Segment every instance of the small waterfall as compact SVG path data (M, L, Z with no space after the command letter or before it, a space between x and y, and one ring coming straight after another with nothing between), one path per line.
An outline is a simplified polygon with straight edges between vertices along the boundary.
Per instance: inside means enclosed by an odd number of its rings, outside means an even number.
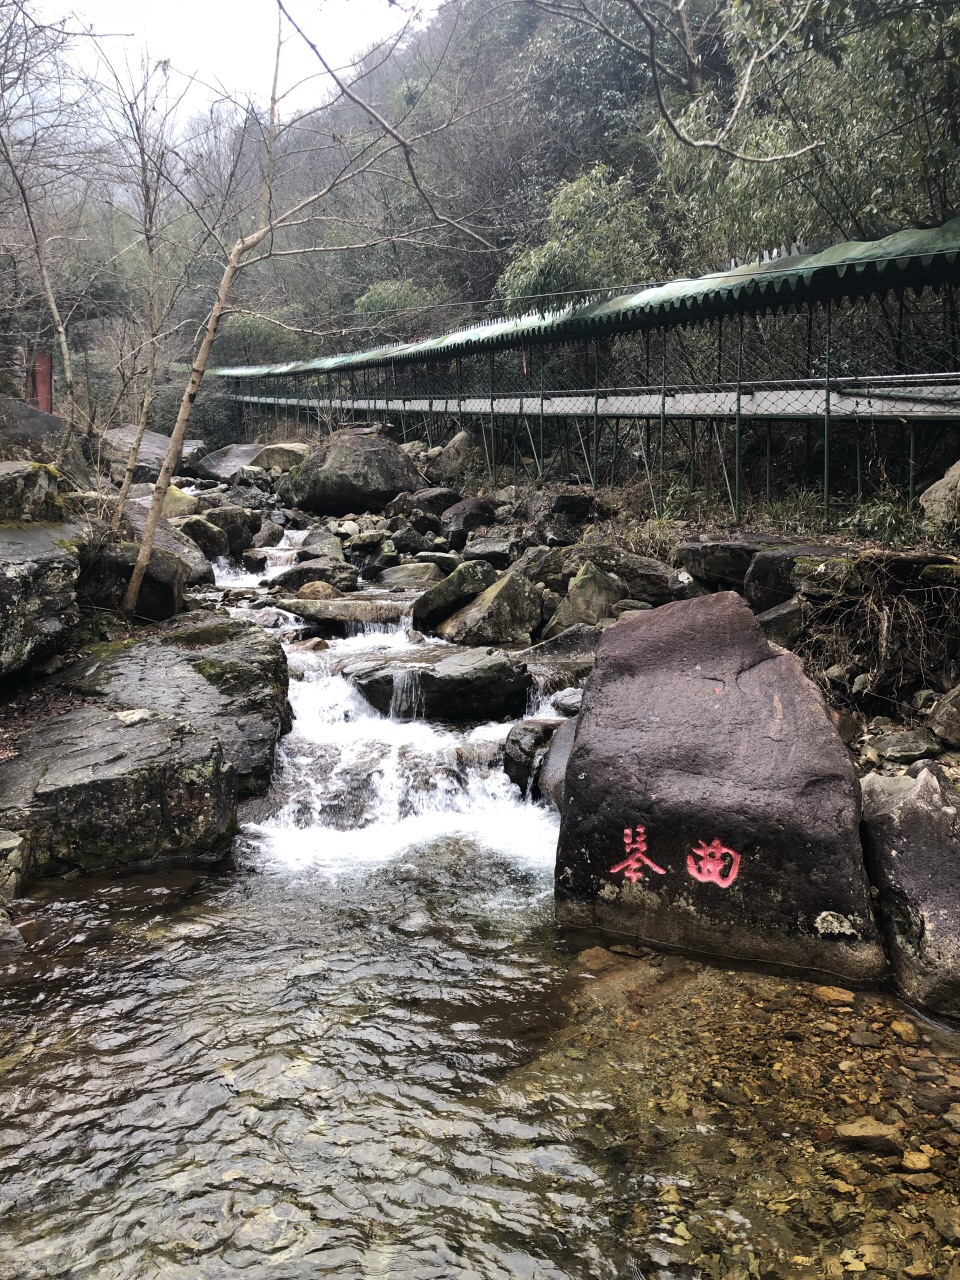
M418 668L410 667L393 673L391 701L389 711L390 718L394 720L414 720L422 713L421 672Z

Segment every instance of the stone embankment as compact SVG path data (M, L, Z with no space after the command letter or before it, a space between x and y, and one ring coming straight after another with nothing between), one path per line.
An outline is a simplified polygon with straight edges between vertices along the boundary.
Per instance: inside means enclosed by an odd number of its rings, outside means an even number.
M959 563L950 555L905 553L750 535L702 535L681 527L667 559L643 554L611 517L615 500L576 486L466 494L450 485L467 472L475 445L463 432L443 450L397 444L373 427L337 431L311 452L304 445L232 446L204 459L191 455L171 492L139 609L157 625L118 648L90 649L96 618L122 598L150 492L135 485L119 540L107 533L124 437L100 475L54 476L21 416L0 432L4 630L3 673L56 682L72 707L61 719L62 760L48 759L57 736L48 724L31 728L2 767L7 885L45 868L61 871L105 861L127 836L103 831L114 799L147 834L131 835L125 856L143 863L194 849L209 857L231 830L237 797L263 786L285 718L283 653L259 626L208 612L225 605L260 624L292 623L306 644L409 618L423 642L375 663L342 658L342 672L380 712L464 722L520 716L531 698L569 689L550 714L522 722L507 740L506 769L523 792L556 803L563 815L557 881L559 918L629 940L871 982L891 971L903 993L939 1012L960 1015L959 926L951 867L959 859L956 784L960 763L960 689L956 680ZM101 799L87 836L70 804L83 777ZM213 559L232 566L233 585L215 591ZM159 794L183 795L182 803L148 820ZM111 771L100 776L90 743L101 743ZM159 458L159 439L148 441L145 468ZM150 783L123 793L140 768Z

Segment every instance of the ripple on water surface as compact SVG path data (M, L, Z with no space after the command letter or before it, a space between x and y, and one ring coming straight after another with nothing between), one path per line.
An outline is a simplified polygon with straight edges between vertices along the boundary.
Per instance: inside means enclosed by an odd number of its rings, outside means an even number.
M619 1189L602 1156L574 1136L592 1117L561 1094L512 1090L508 1069L529 1057L560 1017L561 960L553 950L551 891L556 824L547 811L521 803L495 762L504 725L464 733L376 716L322 658L297 656L300 677L291 685L297 723L282 749L275 786L238 842L236 872L47 884L36 896L36 921L45 943L2 990L0 1184L0 1276L4 1280L262 1277L535 1278L612 1277L628 1274L606 1214ZM403 644L405 640L373 636L344 645Z

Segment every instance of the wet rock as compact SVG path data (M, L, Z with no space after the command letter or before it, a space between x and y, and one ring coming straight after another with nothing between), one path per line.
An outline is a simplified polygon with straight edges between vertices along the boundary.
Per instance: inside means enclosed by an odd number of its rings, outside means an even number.
M311 512L334 515L366 510L380 510L402 491L413 491L422 486L420 475L409 459L389 438L369 430L340 430L325 438L314 453L303 463L292 469L278 492L284 502Z
M0 460L36 462L52 464L57 460L65 423L59 416L45 413L11 397L0 396ZM70 442L63 462L58 469L78 490L88 492L97 487L75 435Z
M30 862L30 851L28 842L25 836L17 832L0 829L0 905L14 898L28 877Z
M412 588L427 588L443 580L444 575L441 569L434 563L416 563L414 564L404 564L385 569L379 574L378 583L382 586L398 586Z
M932 758L941 754L942 748L934 736L926 730L901 730L883 734L872 743L873 747L881 758L902 764L910 764L922 759Z
M254 533L249 514L243 507L232 505L224 505L207 511L206 520L226 533L230 555L237 556L252 545Z
M576 720L572 719L563 723L553 735L539 773L538 784L542 796L550 800L559 811L563 809L565 790L565 776L576 733Z
M522 714L532 679L525 665L494 649L457 650L418 672L418 704L424 717L446 721L480 722ZM358 688L377 710L388 715L394 694L393 672L379 664L373 664L369 670L351 677Z
M588 562L606 574L615 576L622 580L631 599L655 605L666 603L676 598L683 588L673 568L655 559L635 555L610 542L599 541L549 549L543 557L531 558L523 570L531 580L543 582L549 589L565 595L571 581Z
M322 628L328 636L345 636L358 626L395 624L403 618L409 606L401 601L386 599L347 599L317 600L281 598L277 603L279 607Z
M550 639L574 625L583 624L594 626L603 619L611 616L614 605L627 596L627 590L623 580L598 568L588 560L570 582L566 595L544 632L544 639Z
M138 429L132 423L104 431L102 438L102 458L108 465L112 476L118 484L122 481L126 468L128 455ZM169 437L156 432L145 431L138 452L134 476L134 483L153 483L157 479L169 446ZM186 475L201 456L204 446L202 440L186 440L182 446L179 471Z
M532 669L554 676L560 682L551 687L563 687L581 680L592 671L595 663L595 656L601 633L600 629L579 623L554 637L523 650L520 655Z
M879 893L877 907L898 985L907 997L943 1014L960 1015L960 798L937 767L917 767L916 776L888 777L873 773L862 779L866 855L871 878Z
M589 925L707 954L770 961L862 979L878 978L886 968L872 915L859 838L859 789L853 766L829 719L823 700L793 655L772 649L742 599L726 591L629 617L604 633L585 693L567 776L557 867L557 917L567 925Z
M558 719L523 719L511 728L506 740L504 750L504 770L509 778L519 789L524 796L530 793L533 799L539 798L539 790L536 786L536 780L543 759L555 731L564 722Z
M286 660L279 641L254 624L215 613L192 611L133 642L104 646L65 671L61 679L65 688L99 700L111 710L148 709L183 718L196 733L217 739L223 745L224 757L237 771L241 794L257 794L269 785L276 742L290 728Z
M435 628L438 635L452 643L470 645L516 645L529 646L534 632L539 629L542 613L541 596L528 580L519 574L507 573L470 602Z
M78 603L85 608L120 610L139 552L138 544L129 542L102 544L90 558L79 577L76 588ZM184 603L185 569L183 560L159 546L151 548L150 558L137 600L136 613L138 618L161 622L182 612Z
M269 548L277 546L282 540L284 535L283 527L271 519L263 522L259 531L253 537L252 548Z
M568 717L578 715L582 705L583 691L577 688L569 688L561 691L553 696L552 701L553 705L560 714Z
M52 467L36 462L0 461L0 523L43 521L56 521L62 517L58 495L58 474Z
M180 532L194 543L209 561L229 555L230 549L229 542L226 532L209 521L204 516L193 515L179 522L177 526Z
M356 567L341 560L321 558L310 558L286 569L269 580L269 585L284 592L298 592L300 588L309 583L320 582L328 583L340 592L351 592L356 590L359 574Z
M421 630L431 630L495 583L498 579L498 575L491 565L478 561L472 561L459 565L443 580L427 590L414 604L412 617L414 626Z
M12 924L10 915L0 903L0 963L7 961L16 953L22 950L25 945L23 937L19 930ZM0 859L2 859L2 846L0 846ZM2 870L0 870L0 877L2 877Z
M422 551L428 550L432 545L425 535L420 533L410 525L404 525L392 532L391 539L397 551L402 555L413 556Z
M22 877L119 865L145 865L175 856L207 857L220 853L234 825L237 784L236 768L225 759L220 741L170 713L142 708L114 711L101 706L70 711L26 730L19 741L19 754L0 763L0 825L25 837L29 852Z
M885 1124L872 1117L866 1116L850 1122L838 1125L835 1132L838 1139L850 1146L871 1151L884 1155L890 1155L902 1152L904 1145L903 1130L899 1124Z
M259 468L266 471L279 466L284 472L302 463L309 457L311 447L303 442L264 445L260 444L232 444L213 452L195 463L192 468L199 476L228 484L235 484L247 468Z
M5 675L58 651L79 618L76 602L76 584L79 571L79 548L85 544L85 534L81 527L59 523L47 524L36 522L20 526L0 527L0 675Z

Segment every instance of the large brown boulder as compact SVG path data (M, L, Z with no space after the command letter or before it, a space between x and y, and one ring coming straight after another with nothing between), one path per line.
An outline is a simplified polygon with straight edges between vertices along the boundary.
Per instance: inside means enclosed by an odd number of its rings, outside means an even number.
M414 490L422 486L421 476L409 458L387 437L368 430L343 430L329 435L306 461L291 470L280 490L281 499L289 505L320 514L342 515L352 512L379 511L401 492Z
M558 918L567 925L585 925L723 958L766 961L863 980L879 978L886 966L872 914L860 843L860 791L851 760L830 720L823 699L794 656L772 648L745 602L730 591L631 615L604 633L586 690L568 768L557 864Z

